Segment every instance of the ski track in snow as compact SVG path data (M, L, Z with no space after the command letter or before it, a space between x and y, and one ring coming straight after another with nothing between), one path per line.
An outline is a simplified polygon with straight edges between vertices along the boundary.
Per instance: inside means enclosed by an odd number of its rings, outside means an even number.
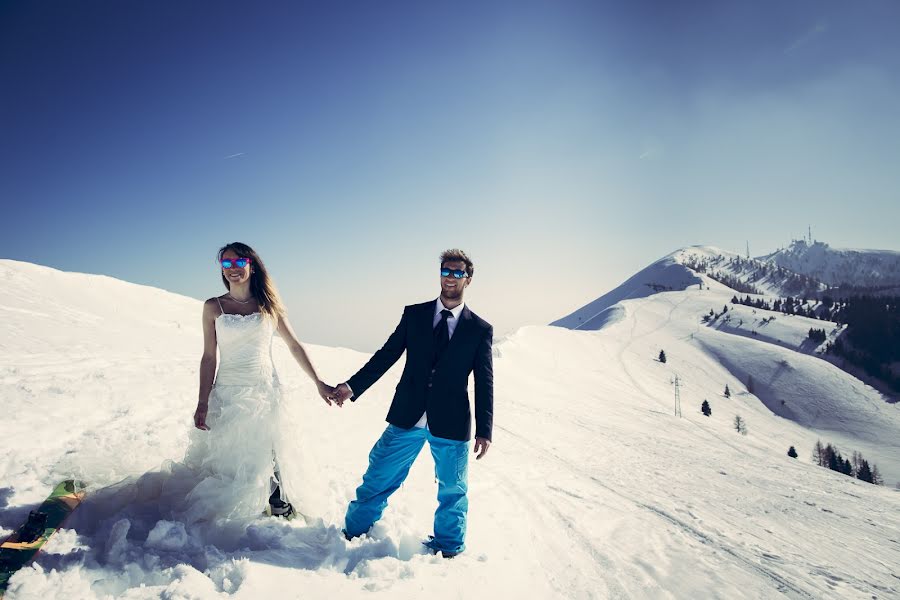
M749 557L741 554L722 540L702 532L657 506L649 505L607 485L594 475L545 449L540 449L542 454L551 456L560 466L590 480L606 492L650 513L709 547L727 554L747 568L757 572L772 582L774 588L789 598L814 598L816 597L798 588L784 577L760 564L755 561L756 557ZM588 548L592 559L608 573L613 565L590 541L578 535L576 526L555 507L551 505L550 510L568 533L578 540L580 549ZM614 598L628 598L633 596L617 585L607 597ZM501 474L495 474L509 483L512 490L518 488L513 481ZM520 443L529 443L520 436L515 436ZM535 510L539 508L532 503L530 507ZM566 495L570 493L556 489ZM610 580L604 581L609 586Z

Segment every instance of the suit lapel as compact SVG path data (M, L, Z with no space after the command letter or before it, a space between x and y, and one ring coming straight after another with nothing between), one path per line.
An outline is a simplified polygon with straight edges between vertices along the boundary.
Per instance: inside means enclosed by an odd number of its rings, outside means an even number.
M434 331L433 322L434 318L435 302L425 304L423 308L421 318L421 323L420 327L425 341L424 346L426 350L428 359L430 361L434 351Z

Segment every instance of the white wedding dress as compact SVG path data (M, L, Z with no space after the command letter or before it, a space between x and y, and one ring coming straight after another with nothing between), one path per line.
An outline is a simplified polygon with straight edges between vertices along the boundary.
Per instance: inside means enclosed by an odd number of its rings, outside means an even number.
M272 347L275 325L272 318L256 313L250 315L220 314L215 323L220 359L214 385L209 398L208 431L192 429L185 457L181 462L166 461L161 468L90 493L83 507L76 512L76 531L109 539L99 544L108 548L118 545L117 538L140 541L153 538L151 531L162 523L169 529L175 527L195 540L191 544L213 543L223 548L238 544L248 524L262 518L275 482L280 485L282 496L307 523L323 515L325 489L318 482L313 461L304 452L300 421L285 398L272 360Z
M273 479L280 483L283 499L295 503L295 510L306 515L302 482L296 480L300 470L289 457L296 458L298 439L290 439L289 417L271 354L275 325L273 320L257 312L250 315L220 314L214 322L220 359L215 381L209 400L208 431L193 430L184 464L200 475L200 480L187 496L187 510L185 516L189 522L258 517L267 505Z

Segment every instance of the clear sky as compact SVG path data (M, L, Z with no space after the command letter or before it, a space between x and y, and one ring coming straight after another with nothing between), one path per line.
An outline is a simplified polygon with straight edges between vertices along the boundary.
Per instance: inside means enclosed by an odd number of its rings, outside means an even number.
M259 250L280 287L296 328L305 341L372 351L392 332L403 306L438 294L437 257L445 247L463 247L476 262L476 275L466 300L503 335L522 325L551 322L609 290L654 260L684 245L709 244L760 256L813 229L813 237L837 247L900 249L896 232L900 217L900 5L892 0L861 1L551 2L278 2L90 0L0 1L0 256L83 272L100 273L201 298L222 293L214 252L226 241L244 241Z

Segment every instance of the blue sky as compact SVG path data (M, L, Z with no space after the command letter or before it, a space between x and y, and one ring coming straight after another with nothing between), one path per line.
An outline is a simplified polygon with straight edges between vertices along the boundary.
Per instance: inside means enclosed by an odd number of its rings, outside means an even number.
M393 328L403 305L437 295L436 256L447 247L461 246L475 258L477 273L467 299L502 334L524 324L548 323L599 296L657 258L683 245L706 244L763 255L813 227L813 236L834 246L898 249L900 125L900 9L895 2L411 2L146 2L107 1L0 2L0 197L4 212L0 255L68 270L101 273L201 298L221 293L213 253L223 243L240 239L258 248L276 278L301 337L315 343L374 350Z

